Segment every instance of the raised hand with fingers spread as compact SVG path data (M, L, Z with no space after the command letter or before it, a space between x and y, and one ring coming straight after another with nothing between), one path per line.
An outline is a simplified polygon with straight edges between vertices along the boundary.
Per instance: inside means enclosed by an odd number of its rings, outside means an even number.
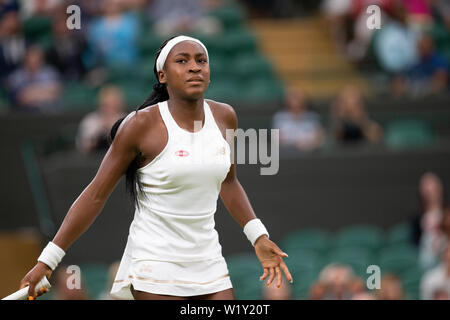
M281 288L282 278L282 272L284 273L287 280L291 283L293 283L293 279L288 268L282 258L286 258L289 256L284 252L273 242L266 235L262 235L256 240L255 245L255 251L257 256L260 261L264 271L263 275L260 278L261 281L265 279L269 276L269 278L267 282L267 286L270 286L276 276L276 284L277 288Z

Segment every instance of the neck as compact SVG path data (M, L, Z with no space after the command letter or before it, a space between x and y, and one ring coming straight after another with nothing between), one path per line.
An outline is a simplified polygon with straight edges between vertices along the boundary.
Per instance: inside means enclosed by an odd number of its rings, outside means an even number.
M436 209L440 209L441 207L439 202L435 201L433 202L431 202L425 206L427 212L428 211L434 210Z
M445 272L447 277L450 277L450 264L445 264L444 262L444 266Z
M204 101L203 98L194 100L188 100L175 97L171 97L167 102L170 110L176 113L183 114L181 115L195 118L197 116L203 116L203 105Z
M177 118L181 123L186 124L189 128L193 125L194 121L203 121L204 117L204 111L203 106L204 102L203 97L201 99L191 100L181 99L176 97L172 97L167 101L168 107L173 116Z

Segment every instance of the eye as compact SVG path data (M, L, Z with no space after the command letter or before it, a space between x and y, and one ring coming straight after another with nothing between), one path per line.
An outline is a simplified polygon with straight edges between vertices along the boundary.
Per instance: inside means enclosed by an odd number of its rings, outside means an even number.
M207 63L207 60L203 58L201 58L200 57L199 62L203 63Z
M179 63L184 63L187 61L184 59L177 59L176 62Z

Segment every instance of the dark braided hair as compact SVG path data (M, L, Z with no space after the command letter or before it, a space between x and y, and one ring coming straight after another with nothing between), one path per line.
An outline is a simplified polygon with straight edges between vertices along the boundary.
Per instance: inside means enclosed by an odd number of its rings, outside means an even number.
M169 97L166 84L163 84L159 82L158 74L156 68L156 62L162 50L165 46L173 37L171 37L163 42L159 49L157 50L153 69L157 82L153 87L153 90L149 96L134 112L138 112L139 110L157 103L165 101L169 99ZM127 169L126 174L126 190L129 195L135 206L139 207L137 196L136 184L141 194L144 194L142 190L142 186L139 180L138 171L137 173L138 165L138 160L141 156L140 152L132 161ZM113 144L112 143L120 125L125 118L125 116L116 122L112 127L109 134L108 139L109 144Z

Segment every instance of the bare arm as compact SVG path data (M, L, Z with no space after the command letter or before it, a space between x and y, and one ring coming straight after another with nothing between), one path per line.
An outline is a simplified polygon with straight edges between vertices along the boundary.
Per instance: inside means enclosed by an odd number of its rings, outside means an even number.
M94 221L103 208L109 196L132 161L137 153L138 138L141 132L143 126L142 121L134 114L130 114L122 123L118 130L114 140L106 154L100 166L96 175L91 182L74 202L67 213L58 231L53 240L55 244L65 251L69 248L72 243L85 232ZM34 268L21 280L21 288L30 284L29 295L33 295L35 285L45 274L50 278L52 270L49 267L39 261Z
M96 175L91 182L74 202L66 215L62 224L53 240L54 243L64 250L67 250L72 243L92 224L103 208L107 200L122 176L124 175L129 165L137 154L138 150L137 145L139 130L139 125L135 115L130 115L122 124L119 128L117 133L100 166Z
M226 208L230 214L242 228L243 228L248 221L257 218L247 196L242 186L238 180L236 174L236 167L233 160L229 171L221 186L220 196ZM225 119L227 129L237 130L237 116L233 109L230 106ZM236 139L234 136L232 137L227 137L228 142L231 146L235 145L231 139Z
M244 190L237 178L235 164L232 160L231 168L227 176L222 183L220 194L221 199L229 213L242 228L251 220L256 218L254 211ZM293 282L292 277L287 267L281 257L288 257L280 248L265 235L261 235L256 241L254 245L256 254L261 263L265 273L259 279L263 280L270 274L267 284L269 286L277 275L277 287L281 286L282 269L288 281ZM237 129L237 117L235 112L231 106L227 106L228 111L224 117L227 129ZM232 146L235 144L229 139L235 139L234 134L233 137L227 137L228 143Z

